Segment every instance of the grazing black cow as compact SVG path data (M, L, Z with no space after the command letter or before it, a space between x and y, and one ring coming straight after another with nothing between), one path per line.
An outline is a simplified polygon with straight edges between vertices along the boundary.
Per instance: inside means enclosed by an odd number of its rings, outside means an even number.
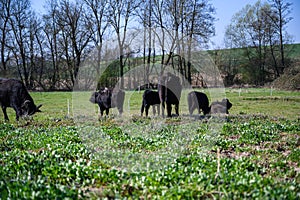
M213 114L221 113L224 114L229 114L228 110L232 107L232 103L226 98L221 101L222 102L217 101L213 102L210 107L210 113Z
M141 110L141 116L143 116L144 108L145 110L146 118L148 115L148 111L151 105L153 108L153 115L157 114L156 113L155 107L156 105L158 112L158 116L160 113L159 109L160 103L159 93L156 91L149 90L145 90L144 95L143 93L143 98Z
M6 110L7 107L11 107L15 110L16 114L16 120L18 121L20 117L28 115L32 115L37 112L42 112L38 109L43 105L36 106L32 98L29 94L25 86L20 80L12 79L0 79L0 105L1 105L5 120L9 121Z
M93 93L89 101L96 104L97 103L100 109L100 113L102 117L105 110L107 116L109 113L109 109L112 108L117 107L118 110L120 115L122 115L123 111L123 105L125 97L125 92L122 90L110 90L107 88L103 89L105 90L101 90Z
M204 115L208 114L210 111L209 105L209 101L207 95L204 93L196 91L193 91L189 93L187 98L188 102L189 114L192 115L194 110L197 109L199 114L200 114L200 109L202 110Z
M168 117L172 117L171 113L172 109L172 105L175 105L175 110L177 117L179 114L179 103L181 95L182 87L180 82L180 78L176 76L171 73L167 73L167 76L163 76L159 84L158 89L160 100L160 101L162 105L162 114L164 118L164 113L165 105L166 103L167 109L167 115Z

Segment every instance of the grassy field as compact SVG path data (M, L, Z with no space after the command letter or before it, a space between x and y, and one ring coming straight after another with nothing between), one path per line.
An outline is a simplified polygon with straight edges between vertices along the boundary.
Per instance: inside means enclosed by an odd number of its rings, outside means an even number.
M89 199L106 198L121 199L125 198L142 199L300 199L300 121L300 92L272 90L268 88L226 89L226 97L234 104L228 117L188 117L186 96L189 91L182 92L180 117L169 119L154 117L150 114L150 118L140 117L140 111L142 93L127 91L125 100L123 117L119 117L115 108L109 117L98 119L98 107L89 102L90 92L69 93L65 92L35 92L31 94L37 105L42 104L42 113L38 113L31 118L16 122L13 110L9 109L10 122L4 122L2 113L0 117L0 199L61 199L65 198L78 199ZM210 98L220 97L219 90L200 90L207 93Z
M234 105L230 111L231 115L263 115L275 117L280 117L290 119L298 119L300 116L300 92L294 91L284 91L267 88L251 88L247 89L243 88L244 89L226 89L224 97L228 98ZM82 92L79 96L82 100L78 101L78 95L74 94L71 92L35 92L31 94L37 105L43 104L41 109L43 112L37 114L34 118L41 121L48 120L55 120L64 118L69 115L69 117L73 117L73 109L76 109L81 106L85 106L88 109L92 109L98 112L98 108L89 102L91 92ZM126 94L124 106L124 115L126 116L139 115L142 99L142 92L132 91L127 91ZM190 90L185 90L182 94L180 105L180 112L183 116L188 114L187 105L187 94ZM197 89L207 94L210 99L210 95L217 96L215 89ZM8 109L9 117L13 123L15 116L13 109ZM112 114L117 114L117 109L112 109ZM4 115L0 115L2 120Z

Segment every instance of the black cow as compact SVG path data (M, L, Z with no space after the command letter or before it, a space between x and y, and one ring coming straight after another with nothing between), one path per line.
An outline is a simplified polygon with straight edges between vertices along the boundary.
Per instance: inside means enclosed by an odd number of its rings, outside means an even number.
M125 92L122 90L110 90L107 88L103 89L105 90L101 90L93 93L89 101L96 104L97 103L99 107L101 116L103 116L104 110L106 113L107 116L109 113L109 109L112 108L117 107L118 110L120 115L122 115L123 111L123 105L125 97Z
M228 110L232 107L232 103L226 98L221 101L222 102L217 101L213 102L210 107L210 113L213 114L221 113L224 114L229 114Z
M160 113L159 109L160 103L159 93L156 91L149 90L145 90L143 96L141 111L141 116L143 116L144 109L145 111L146 116L148 116L148 111L151 105L153 108L153 115L157 114L156 113L155 107L156 105L158 112L158 116Z
M172 105L175 105L175 110L177 117L179 114L179 103L181 95L182 87L180 82L180 78L176 76L171 73L167 73L167 76L164 76L162 77L158 87L158 89L161 105L162 103L162 114L164 118L164 113L165 105L166 103L167 109L167 115L168 117L172 117L171 113L172 109Z
M15 110L16 114L16 120L18 121L20 117L28 115L32 115L37 112L42 112L38 109L43 105L36 106L32 98L29 94L25 86L20 80L12 79L0 79L0 105L1 105L5 120L9 121L6 110L7 107L11 107Z
M196 91L193 91L189 93L187 98L188 102L189 114L192 115L194 110L197 109L199 114L200 114L200 109L202 110L204 115L208 114L210 112L209 101L207 95L204 93Z

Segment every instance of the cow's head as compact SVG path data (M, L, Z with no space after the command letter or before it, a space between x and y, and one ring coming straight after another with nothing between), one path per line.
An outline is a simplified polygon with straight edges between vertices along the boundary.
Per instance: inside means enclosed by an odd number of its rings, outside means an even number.
M89 100L91 103L97 103L98 96L100 95L99 92L93 92Z
M35 103L29 100L27 100L25 101L24 102L21 107L22 115L24 116L28 115L32 115L36 113L37 112L41 112L41 110L39 109L42 105L37 106L34 104Z
M227 108L228 111L232 106L232 103L229 101L230 100L226 98L222 100L222 102Z
M110 99L112 95L111 91L106 88L105 89L94 92L92 94L89 100L92 103L101 103L107 99L109 98Z

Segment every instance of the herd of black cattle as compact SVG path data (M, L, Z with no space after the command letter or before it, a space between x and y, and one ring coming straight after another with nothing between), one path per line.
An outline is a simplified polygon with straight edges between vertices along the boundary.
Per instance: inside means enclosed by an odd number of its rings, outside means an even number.
M145 90L143 96L141 111L141 117L145 111L146 116L148 116L148 111L151 105L153 108L153 114L156 114L155 106L160 116L160 106L161 104L162 116L165 117L164 111L166 106L167 113L167 117L172 117L172 104L175 108L175 115L179 116L179 105L182 88L179 77L169 73L167 75L162 77L158 86L158 91L150 90ZM32 98L29 94L24 84L20 80L12 79L0 79L0 102L4 117L7 122L9 119L7 115L6 108L11 107L16 111L16 120L23 116L32 115L37 112L42 112L38 109L43 105L36 106ZM193 91L188 94L187 98L188 102L189 113L191 116L196 108L200 114L201 109L204 115L221 113L228 114L228 111L232 106L228 99L224 99L221 101L212 102L210 106L208 98L205 93ZM120 89L115 89L113 90L105 88L91 94L90 102L91 102L99 105L101 117L105 112L108 116L110 107L111 108L117 107L119 114L123 114L123 105L125 97L125 92Z

